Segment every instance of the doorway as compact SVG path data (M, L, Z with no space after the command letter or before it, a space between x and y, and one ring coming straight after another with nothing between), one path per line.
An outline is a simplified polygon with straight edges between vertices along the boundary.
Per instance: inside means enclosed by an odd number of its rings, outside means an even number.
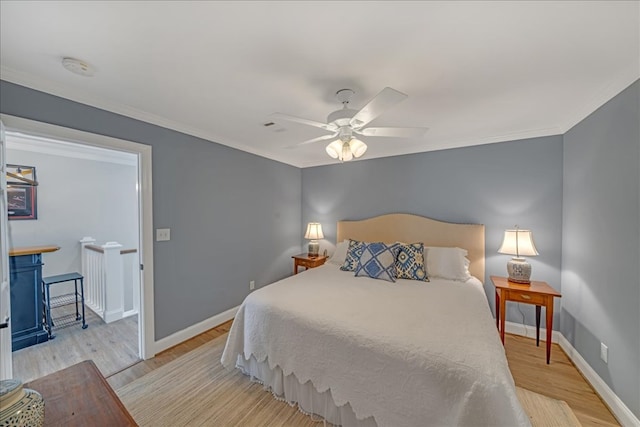
M139 249L139 259L134 267L139 267L138 273L140 280L140 285L136 295L139 299L138 328L138 358L147 359L155 355L154 346L153 288L152 225L151 172L151 146L121 140L83 132L10 116L2 115L2 120L6 127L8 137L19 136L24 136L53 139L68 144L73 144L85 149L95 148L108 149L112 153L121 155L126 154L134 158L138 168L135 184L137 188L136 198L137 216L136 244ZM73 192L67 189L66 196L69 200L69 215L73 215L73 204L79 201L74 201ZM5 347L0 358L6 360ZM78 179L88 179L79 174ZM7 161L13 162L10 154ZM42 186L41 193L46 189ZM76 239L83 236L74 236ZM107 337L105 342L110 343ZM44 262L48 263L45 257Z

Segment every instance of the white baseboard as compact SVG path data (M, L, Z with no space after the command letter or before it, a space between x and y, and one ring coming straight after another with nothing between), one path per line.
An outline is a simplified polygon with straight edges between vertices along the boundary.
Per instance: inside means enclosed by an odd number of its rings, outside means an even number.
M558 343L570 359L599 395L606 403L622 426L627 427L640 426L640 421L606 383L584 359L565 337L558 331L553 330L552 333L552 342ZM535 327L506 321L505 324L505 331L512 334L524 336L535 339ZM540 328L540 335L541 341L546 341L546 330Z
M636 426L640 426L640 421L616 394L586 361L564 336L560 334L560 340L559 344L578 369L600 396L606 403L622 426L626 427Z
M536 330L535 326L525 325L518 323L507 321L505 323L505 332L513 334L527 337L535 339L536 335ZM561 335L558 331L552 330L552 343L558 343ZM540 328L540 341L546 342L546 328Z
M169 348L179 344L192 338L229 320L233 319L240 306L236 306L228 310L213 316L187 328L177 332L171 335L156 341L154 345L155 349L154 354L157 354Z
M123 318L123 310L121 309L115 309L117 310L106 311L104 312L104 316L103 318L105 322L106 323L110 323L114 322Z
M139 314L137 309L132 309L134 310L125 311L123 314L123 318L126 318L131 316Z

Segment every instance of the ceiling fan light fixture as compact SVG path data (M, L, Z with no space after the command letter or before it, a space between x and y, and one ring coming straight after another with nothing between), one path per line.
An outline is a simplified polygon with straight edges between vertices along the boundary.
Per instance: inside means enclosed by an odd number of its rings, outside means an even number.
M353 138L349 143L350 149L353 154L354 157L357 158L361 157L365 153L367 149L367 145L363 142L357 139Z
M331 142L326 148L326 151L328 155L332 158L336 159L341 155L342 151L342 145L343 145L342 141L338 140Z
M350 147L348 142L343 144L342 149L341 155L338 159L343 162L345 161L349 161L353 159L353 154Z
M338 139L327 145L326 150L327 154L332 158L337 159L342 162L349 161L355 158L361 157L367 151L367 145L358 139L352 138L351 140L344 142L342 140Z
M330 113L325 123L280 113L271 114L276 120L281 119L319 128L332 134L326 135L301 142L297 146L338 138L324 148L329 156L342 162L362 157L368 149L367 145L360 140L354 138L354 134L367 136L405 138L414 138L421 137L427 129L415 127L368 127L369 124L388 109L398 103L407 98L407 95L389 87L385 88L359 110L349 109L349 102L355 92L350 89L342 89L336 92L336 96L343 105L342 109Z

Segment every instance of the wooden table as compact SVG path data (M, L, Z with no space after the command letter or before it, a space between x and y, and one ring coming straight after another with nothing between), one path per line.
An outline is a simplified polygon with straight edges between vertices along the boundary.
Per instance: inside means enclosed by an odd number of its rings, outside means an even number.
M306 253L291 256L294 260L294 274L298 273L298 267L304 267L308 269L313 268L320 266L324 264L329 257L325 255L320 255L312 257Z
M501 338L503 345L505 338L505 328L506 306L506 301L512 301L536 305L536 345L539 346L541 306L545 306L546 312L546 360L548 365L550 362L551 342L552 330L554 298L562 295L545 282L539 281L531 281L530 285L514 283L509 281L507 277L490 276L496 292L495 300L496 314L496 324L500 333Z
M118 397L97 368L93 361L85 361L28 383L24 387L33 389L41 393L45 402L45 426L60 426L73 427L90 426L94 427L105 426L138 426Z

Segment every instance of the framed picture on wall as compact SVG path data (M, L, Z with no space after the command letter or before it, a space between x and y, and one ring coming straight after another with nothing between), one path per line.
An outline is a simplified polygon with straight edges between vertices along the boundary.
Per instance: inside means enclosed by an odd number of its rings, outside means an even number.
M15 165L6 165L7 192L8 220L20 220L37 219L37 187L36 172L35 167L31 166Z

